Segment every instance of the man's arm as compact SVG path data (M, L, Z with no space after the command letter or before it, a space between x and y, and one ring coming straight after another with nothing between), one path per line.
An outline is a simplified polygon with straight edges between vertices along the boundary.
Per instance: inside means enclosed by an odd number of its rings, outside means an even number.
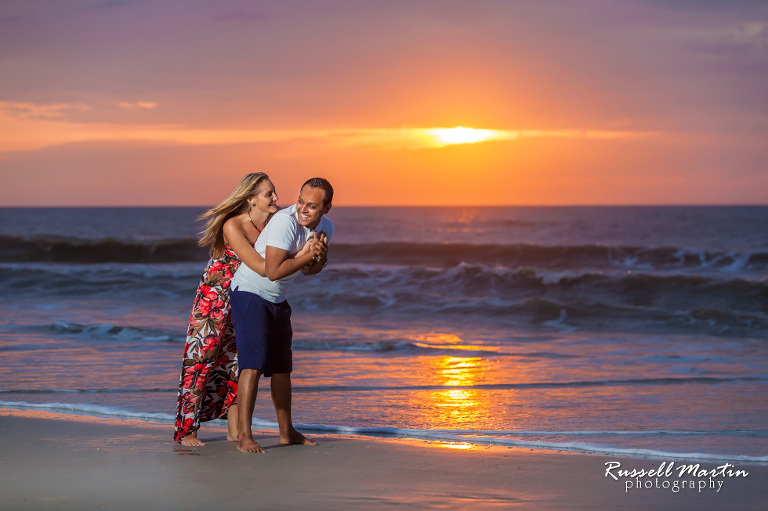
M295 258L289 258L289 251L267 245L265 255L265 265L267 278L272 281L280 279L290 275L299 270L308 263L315 257L315 252L310 250L301 255L297 254Z

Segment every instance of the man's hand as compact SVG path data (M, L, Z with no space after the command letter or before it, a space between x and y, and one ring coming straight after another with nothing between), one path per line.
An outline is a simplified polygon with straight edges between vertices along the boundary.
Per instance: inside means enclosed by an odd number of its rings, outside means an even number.
M301 268L302 273L305 275L313 275L319 273L323 268L327 262L327 252L328 248L327 243L327 235L322 232L317 232L312 234L313 236L307 243L310 247L313 254L313 258L308 264Z
M315 235L310 241L312 249L314 253L314 260L322 266L327 260L327 252L328 248L327 243L327 237L325 233L321 232L319 233L315 233Z

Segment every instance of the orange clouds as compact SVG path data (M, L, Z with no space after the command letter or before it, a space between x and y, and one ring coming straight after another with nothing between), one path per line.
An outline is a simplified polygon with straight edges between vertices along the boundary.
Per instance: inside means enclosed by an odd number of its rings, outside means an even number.
M119 108L130 109L147 109L147 110L156 108L158 106L156 102L142 101L130 102L122 101L118 103Z
M535 129L515 130L459 128L410 128L388 129L365 128L329 129L203 129L167 124L86 123L68 121L64 115L69 109L88 110L88 105L41 105L0 102L0 153L29 151L63 144L102 141L140 141L186 145L225 145L309 141L336 146L373 146L388 150L431 148L460 143L478 143L488 141L512 141L522 138L543 137L547 138L608 139L647 136L652 133L644 132L597 130L539 130ZM119 103L120 108L152 110L158 106L152 102Z
M51 119L64 118L67 111L79 110L81 111L90 109L89 105L81 104L62 103L56 104L39 104L24 102L20 102L0 101L0 113L6 114L9 118L24 119Z

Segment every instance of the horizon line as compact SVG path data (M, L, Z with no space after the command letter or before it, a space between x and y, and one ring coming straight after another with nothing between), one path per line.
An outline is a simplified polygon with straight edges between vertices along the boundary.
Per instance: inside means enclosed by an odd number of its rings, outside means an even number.
M334 204L335 209L348 207L361 208L446 208L454 207L463 208L532 207L764 207L768 206L768 202L764 203L564 203L542 204L413 204ZM111 209L129 208L133 209L144 208L210 208L216 204L200 205L172 205L167 204L123 205L84 204L74 205L0 205L0 209L50 209L73 208L88 208ZM281 208L289 207L292 203L277 206Z

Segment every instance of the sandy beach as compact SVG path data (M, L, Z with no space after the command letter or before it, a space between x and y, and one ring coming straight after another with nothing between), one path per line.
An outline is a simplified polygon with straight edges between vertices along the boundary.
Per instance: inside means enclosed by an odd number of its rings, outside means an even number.
M605 462L621 462L624 469L656 469L662 460L626 458L500 447L481 447L407 440L318 435L319 447L279 446L274 431L258 431L256 437L267 452L263 455L242 455L225 438L225 430L209 426L200 433L207 446L189 449L171 441L169 425L7 409L0 410L2 455L0 459L0 490L3 496L2 509L46 509L67 510L96 509L207 509L221 507L238 509L470 509L762 509L768 498L768 466L740 465L735 468L749 472L747 477L714 477L724 482L719 489L625 489L625 480L615 481L605 475ZM702 463L702 468L713 469L721 463Z
M0 0L0 261L0 510L472 510L768 510L768 96L768 1L372 1L266 1ZM226 411L251 426L264 453L244 454L227 437ZM279 426L287 442L287 419L316 445L280 445ZM181 446L200 425L201 446Z

